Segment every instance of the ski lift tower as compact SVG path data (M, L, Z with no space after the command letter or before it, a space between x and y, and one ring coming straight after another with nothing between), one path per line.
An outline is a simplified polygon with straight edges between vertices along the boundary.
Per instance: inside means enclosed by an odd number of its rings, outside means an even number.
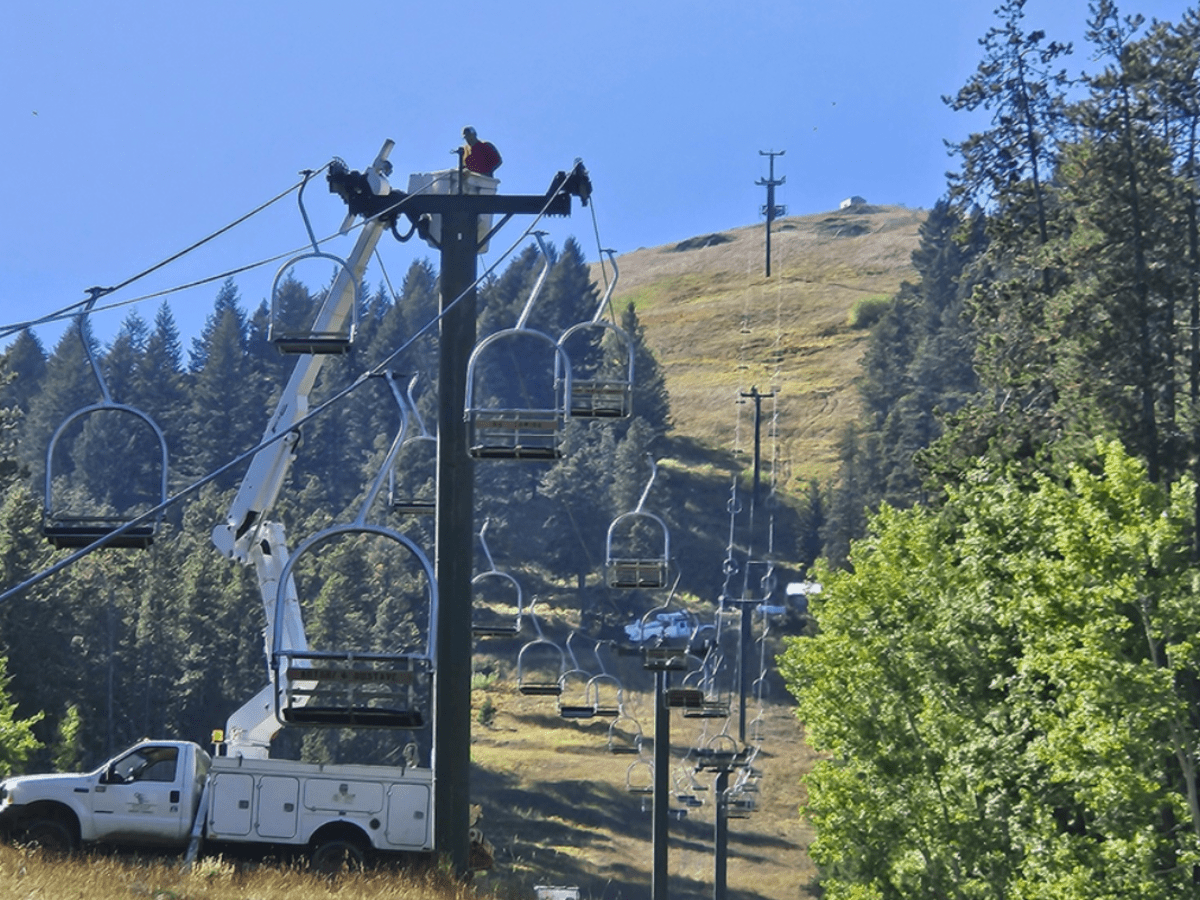
M424 239L440 251L440 303L437 478L434 566L439 594L435 656L437 662L434 707L435 851L448 859L456 872L465 875L469 870L470 687L472 640L472 571L463 561L472 559L475 530L473 522L473 467L464 412L467 392L467 365L476 341L476 305L477 257L492 236L515 215L570 216L572 195L586 206L591 196L591 182L581 160L568 172L558 172L546 193L538 195L509 195L467 192L473 174L460 167L446 192L417 191L376 196L348 180L343 197L353 215L390 217L391 226L402 213ZM496 216L500 219L490 230L479 226Z
M765 179L759 179L755 184L767 187L767 202L760 210L766 216L765 250L765 274L768 278L771 273L771 248L770 241L772 224L775 218L786 215L787 210L785 206L775 205L774 194L775 187L784 184L787 176L776 180L774 176L774 157L784 155L786 151L759 151L760 155L769 157L769 177Z

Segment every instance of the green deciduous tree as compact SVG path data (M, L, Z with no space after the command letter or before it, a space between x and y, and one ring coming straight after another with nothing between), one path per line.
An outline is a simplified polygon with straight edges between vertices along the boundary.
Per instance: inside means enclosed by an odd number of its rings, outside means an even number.
M20 769L28 758L41 745L34 736L32 728L44 715L40 712L31 717L22 719L17 717L16 707L8 697L7 688L9 681L7 674L7 661L0 656L0 776L6 776Z
M1101 445L1091 461L1074 465L1065 479L1008 477L1002 469L977 470L939 509L881 510L867 538L852 546L853 573L821 571L825 592L812 602L821 633L791 642L781 665L813 744L829 754L809 778L807 811L819 830L813 853L824 869L828 897L1084 898L1185 896L1194 891L1193 870L1200 861L1200 824L1194 755L1200 730L1194 699L1200 663L1194 637L1200 628L1200 598L1187 549L1190 491L1166 492L1149 481L1144 466L1113 444Z

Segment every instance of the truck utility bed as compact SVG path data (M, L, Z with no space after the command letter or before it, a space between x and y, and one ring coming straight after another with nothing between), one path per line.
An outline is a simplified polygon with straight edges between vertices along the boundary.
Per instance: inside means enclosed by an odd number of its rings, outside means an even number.
M418 851L432 849L432 774L429 769L349 765L322 765L283 760L215 757L210 774L210 792L207 816L207 839L214 841L263 841L307 844L318 829L333 821L361 829L377 850Z

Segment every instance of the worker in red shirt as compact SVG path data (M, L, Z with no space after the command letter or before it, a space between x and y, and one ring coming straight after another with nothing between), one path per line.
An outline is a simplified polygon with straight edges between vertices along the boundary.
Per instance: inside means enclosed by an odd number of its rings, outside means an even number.
M497 149L490 142L479 140L475 128L467 126L461 131L466 145L462 149L464 167L470 171L487 176L492 177L495 170L499 168L502 163L502 159Z

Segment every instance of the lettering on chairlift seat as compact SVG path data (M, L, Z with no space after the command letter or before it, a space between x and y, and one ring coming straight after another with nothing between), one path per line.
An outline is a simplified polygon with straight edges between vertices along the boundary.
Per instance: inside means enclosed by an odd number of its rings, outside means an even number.
M290 667L286 674L289 681L335 681L361 683L378 683L411 684L414 680L414 672L406 670L350 670L327 667L314 667L308 668Z

